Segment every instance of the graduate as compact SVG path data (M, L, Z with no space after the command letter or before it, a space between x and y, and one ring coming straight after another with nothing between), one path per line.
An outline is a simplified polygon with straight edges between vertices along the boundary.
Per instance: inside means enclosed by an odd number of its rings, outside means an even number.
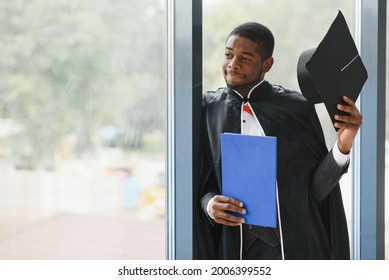
M350 259L349 237L339 183L340 178L346 173L349 165L349 156L353 141L362 123L362 117L353 100L343 95L341 104L336 105L339 113L333 116L338 138L332 149L328 152L320 123L313 104L309 103L301 93L271 83L264 78L273 66L274 39L270 30L262 24L249 22L238 26L227 37L222 68L226 86L215 91L208 91L203 94L201 121L201 165L198 185L195 192L194 235L194 259L266 259L270 260L293 259ZM245 202L222 195L221 152L220 137L225 132L277 137L277 228L256 226L245 223L244 217L235 214L246 214Z

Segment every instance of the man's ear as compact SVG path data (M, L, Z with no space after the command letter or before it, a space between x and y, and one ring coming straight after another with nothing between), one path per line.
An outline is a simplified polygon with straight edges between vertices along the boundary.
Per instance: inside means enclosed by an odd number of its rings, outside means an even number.
M262 66L262 70L264 73L268 73L266 72L270 71L271 68L274 62L274 60L272 56L268 58L263 62Z

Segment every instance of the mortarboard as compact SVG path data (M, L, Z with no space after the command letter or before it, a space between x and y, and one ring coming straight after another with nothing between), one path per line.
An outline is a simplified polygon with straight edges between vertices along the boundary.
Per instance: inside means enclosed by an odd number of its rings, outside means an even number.
M327 110L333 123L335 122L334 117L335 114L345 115L346 113L339 111L336 107L337 104L345 104L341 97L345 95L355 102L358 97L363 86L367 79L367 73L343 15L340 11L333 22L327 33L317 48L309 49L302 52L299 59L297 68L298 80L302 93L309 102L314 104L324 102Z

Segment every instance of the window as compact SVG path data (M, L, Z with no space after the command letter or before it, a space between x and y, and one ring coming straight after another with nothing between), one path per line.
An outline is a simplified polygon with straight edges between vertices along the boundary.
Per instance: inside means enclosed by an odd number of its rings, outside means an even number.
M165 34L164 25L166 14L164 0L128 1L97 1L34 0L30 1L6 1L1 3L0 58L0 186L0 259L165 259L164 208L164 129L166 85L163 72L165 60Z

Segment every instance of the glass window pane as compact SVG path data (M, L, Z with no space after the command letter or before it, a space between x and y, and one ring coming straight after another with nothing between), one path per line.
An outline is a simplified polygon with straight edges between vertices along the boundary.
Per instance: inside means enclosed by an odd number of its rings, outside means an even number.
M163 71L165 60L165 34L164 25L166 14L164 0L127 1L43 0L19 1L1 1L0 8L0 71L1 75L0 92L0 259L165 259L164 238L164 109L166 89Z
M389 67L388 69L389 61L389 46L388 42L389 38L389 6L387 6L387 24L386 29L387 33L386 38L387 43L386 44L386 132L385 151L386 149L385 156L385 186L389 185L388 184L389 180L389 98L387 94L389 91ZM389 261L389 189L386 186L385 190L385 259Z
M275 38L274 63L272 68L265 78L272 83L300 91L297 79L297 62L302 51L308 49L316 47L320 43L340 9L347 20L350 31L354 34L354 10L353 1L341 1L337 0L325 1L300 0L296 1L281 0L277 1L265 0L260 1L246 0L242 1L226 0L211 0L204 1L203 44L203 90L213 90L225 85L221 71L221 63L224 52L226 38L233 28L242 23L250 21L255 21L266 25L273 33ZM348 225L351 246L352 207L351 168L348 173L343 176L340 183ZM316 107L324 131L328 149L332 148L337 138L336 134L324 105L319 103Z

